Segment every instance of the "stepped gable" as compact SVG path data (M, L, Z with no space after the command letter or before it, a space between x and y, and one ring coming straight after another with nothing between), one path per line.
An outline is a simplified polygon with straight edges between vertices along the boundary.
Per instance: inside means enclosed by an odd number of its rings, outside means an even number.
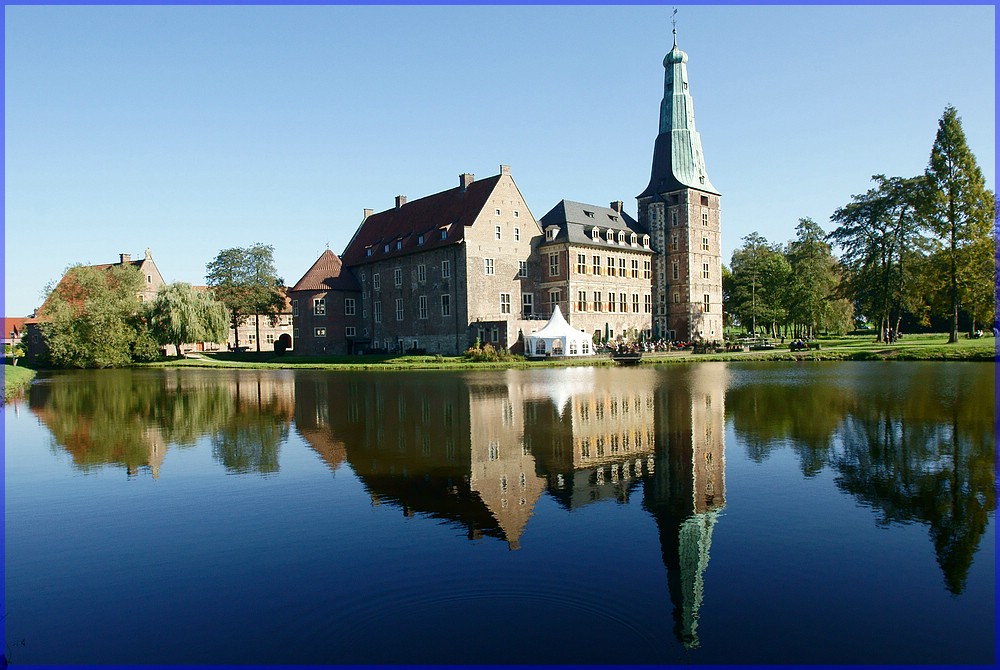
M364 220L343 254L343 263L352 266L459 243L464 239L464 228L473 224L483 209L502 175L490 177L409 202L397 197L397 207L371 215ZM443 240L440 233L443 228L448 235ZM423 244L419 244L419 235L424 235Z
M289 291L314 291L337 290L359 291L360 287L352 275L344 270L342 260L327 248L297 283Z

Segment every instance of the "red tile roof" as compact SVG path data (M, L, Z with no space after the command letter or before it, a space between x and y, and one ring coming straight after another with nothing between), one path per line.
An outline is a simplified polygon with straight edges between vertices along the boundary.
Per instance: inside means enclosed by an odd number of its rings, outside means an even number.
M464 227L472 224L484 207L502 175L497 175L478 181L474 181L463 191L461 186L405 203L401 206L368 216L356 232L344 253L342 259L344 264L351 266L458 243L464 239ZM441 230L446 230L446 238L442 239Z
M314 291L337 290L360 291L360 287L351 273L344 269L342 261L331 251L327 249L295 285L288 291Z
M3 337L4 339L12 337L12 333L16 331L18 337L24 335L25 323L29 319L25 317L3 317Z

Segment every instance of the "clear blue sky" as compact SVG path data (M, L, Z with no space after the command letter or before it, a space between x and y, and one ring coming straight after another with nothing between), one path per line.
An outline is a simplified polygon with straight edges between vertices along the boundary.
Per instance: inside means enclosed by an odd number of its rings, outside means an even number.
M662 59L671 46L670 5L664 6L345 6L5 7L5 315L22 317L40 304L42 290L71 264L114 262L122 251L140 256L148 246L165 280L204 284L205 266L220 249L260 242L273 245L278 271L289 285L297 281L326 247L341 253L367 209L387 210L398 193L413 199L456 186L460 172L487 178L506 163L536 219L564 198L601 205L620 198L634 216L636 195L647 185L663 84ZM690 87L710 178L723 195L723 263L750 231L782 243L792 239L798 218L811 217L828 230L832 211L871 186L870 175L911 176L924 172L940 115L954 104L990 188L995 190L995 10L994 6L678 6L678 43L688 54Z

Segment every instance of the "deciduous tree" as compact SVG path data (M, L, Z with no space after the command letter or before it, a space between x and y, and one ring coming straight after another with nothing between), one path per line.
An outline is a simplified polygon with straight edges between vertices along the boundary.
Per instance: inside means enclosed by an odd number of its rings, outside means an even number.
M259 243L247 248L233 248L220 251L214 260L207 265L207 280L217 298L229 309L235 344L239 347L238 332L239 324L248 316L254 315L257 329L256 346L260 350L260 316L268 316L273 326L277 321L278 315L284 307L285 297L282 278L278 277L274 266L272 246Z
M182 344L203 341L220 341L226 339L228 316L225 305L215 299L208 293L195 290L189 283L177 282L160 287L154 300L149 304L147 315L153 337L161 344L173 344L179 357Z

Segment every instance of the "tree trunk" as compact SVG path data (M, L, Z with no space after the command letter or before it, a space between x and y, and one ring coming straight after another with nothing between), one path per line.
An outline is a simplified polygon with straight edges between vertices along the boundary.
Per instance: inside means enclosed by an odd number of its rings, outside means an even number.
M950 260L952 315L952 324L950 333L948 343L954 343L958 342L958 298L957 275L957 224L954 211L954 200L949 193L949 213L951 233L950 238Z
M261 352L260 345L260 329L259 325L260 315L256 313L255 318L256 340L256 348L257 352Z

